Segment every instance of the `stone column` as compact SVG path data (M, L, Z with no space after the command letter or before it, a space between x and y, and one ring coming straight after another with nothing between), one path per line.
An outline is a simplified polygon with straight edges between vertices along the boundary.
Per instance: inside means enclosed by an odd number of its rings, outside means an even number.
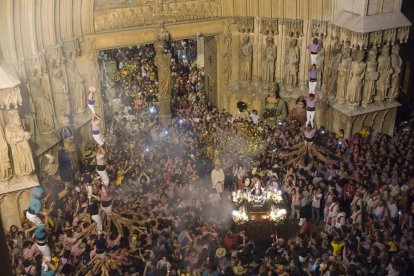
M197 40L197 56L196 63L198 68L204 67L204 58L205 60L204 51L204 37L200 36L198 36L196 40Z

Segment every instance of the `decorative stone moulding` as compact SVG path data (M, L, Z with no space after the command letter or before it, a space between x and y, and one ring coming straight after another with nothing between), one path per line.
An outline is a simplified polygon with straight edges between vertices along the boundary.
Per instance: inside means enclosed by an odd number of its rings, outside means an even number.
M236 25L237 23L238 31L241 33L253 33L254 31L254 17L236 17L234 18Z
M370 46L374 46L379 47L383 45L393 45L397 43L406 43L408 39L409 27L404 27L385 30L364 33L356 32L350 30L345 28L330 24L331 38L334 40L338 41L342 44L346 44L349 43L349 46L353 48L365 49Z
M7 73L4 69L0 67L0 108L5 109L16 108L22 105L22 99L19 87L20 83L18 79Z
M266 18L262 17L264 18L261 18L261 23L260 32L261 34L270 35L275 35L279 34L279 29L278 31L279 23L279 19Z
M44 52L42 52L39 54L34 56L28 57L25 60L25 66L27 71L29 75L37 74L38 73L46 73L47 71L46 63L45 59Z
M299 37L304 35L303 32L303 20L301 19L290 19L286 18L282 20L282 24L285 26L286 30L286 34L291 37L299 38Z
M326 21L312 20L311 23L311 32L312 36L317 37L324 38L327 36L328 22Z

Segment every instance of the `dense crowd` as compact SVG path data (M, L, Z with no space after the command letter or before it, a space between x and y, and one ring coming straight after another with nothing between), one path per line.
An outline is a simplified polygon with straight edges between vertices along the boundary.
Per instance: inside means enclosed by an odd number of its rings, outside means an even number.
M80 177L68 186L52 176L45 177L42 186L48 196L41 198L44 210L37 215L43 221L37 225L25 220L20 227L14 226L6 233L15 275L279 275L414 275L414 159L413 116L396 129L394 137L373 133L368 129L345 140L340 130L336 133L293 125L289 120L269 129L257 114L242 110L234 117L224 110L220 111L206 99L204 91L204 71L196 66L195 41L186 40L168 44L165 50L173 52L171 65L173 86L172 97L173 120L170 127L163 127L158 121L157 72L154 62L154 48L150 45L107 52L106 62L113 59L116 69L113 78L116 94L105 106L106 133L99 133L99 113L94 116L93 136L97 144L96 157L82 160ZM282 190L289 214L289 219L297 234L283 239L285 233L280 233L264 251L255 240L232 226L230 192L254 184L259 178L264 188L272 184ZM260 138L261 151L257 155L225 156L226 152L214 150L214 143L209 143L208 134L218 132L241 133L245 139ZM212 185L210 174L213 168L224 172L223 192ZM307 148L300 157L290 154L301 147ZM88 102L93 113L93 90ZM43 251L46 243L51 252ZM292 157L299 162L288 162Z

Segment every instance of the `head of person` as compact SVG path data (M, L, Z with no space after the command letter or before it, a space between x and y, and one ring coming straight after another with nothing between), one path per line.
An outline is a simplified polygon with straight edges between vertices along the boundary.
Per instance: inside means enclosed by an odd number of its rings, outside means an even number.
M319 43L319 42L318 38L314 37L316 38L313 38L312 43L316 45Z

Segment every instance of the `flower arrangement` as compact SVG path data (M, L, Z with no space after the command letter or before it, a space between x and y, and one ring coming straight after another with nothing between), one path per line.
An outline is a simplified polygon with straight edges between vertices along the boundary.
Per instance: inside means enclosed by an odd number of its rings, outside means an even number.
M248 198L248 195L246 193L239 190L237 192L233 192L232 195L232 199L233 203L234 203L238 206L242 205Z
M282 195L280 190L274 193L268 191L266 194L267 200L269 203L274 204L278 204L282 202L283 200Z
M286 217L287 213L286 209L281 209L273 207L272 207L268 214L270 220L275 223L278 224L282 222Z
M237 224L243 224L247 222L248 220L248 216L244 208L240 208L239 210L234 210L232 213L232 217L233 221Z

